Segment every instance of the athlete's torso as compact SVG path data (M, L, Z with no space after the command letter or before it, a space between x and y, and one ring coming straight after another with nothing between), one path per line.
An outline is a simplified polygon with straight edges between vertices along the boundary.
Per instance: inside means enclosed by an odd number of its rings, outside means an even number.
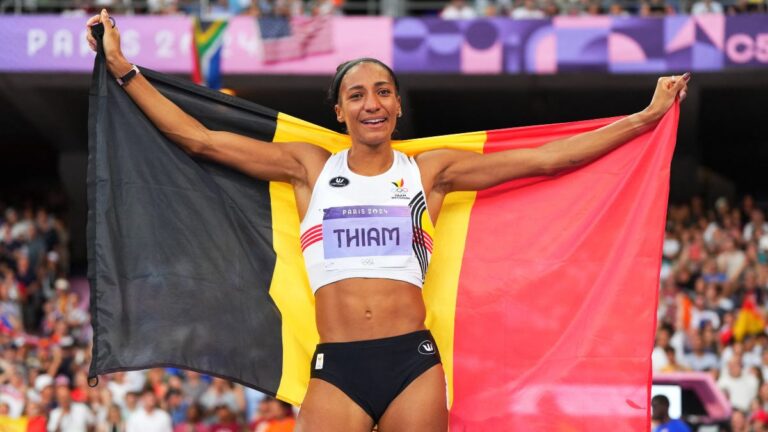
M427 210L419 169L414 160L399 152L394 152L393 163L387 171L375 176L361 176L349 169L347 159L348 151L343 151L330 157L316 181L310 202L301 225L301 245L313 293L327 284L350 278L377 278L405 281L421 288L431 254L433 228Z
M392 166L384 173L374 176L360 176L349 169L346 151L330 157L316 181L308 207L301 225L302 245L311 285L316 294L317 323L322 342L368 339L397 335L423 328L425 313L420 288L431 252L433 227L426 208L419 170L414 160L396 151Z

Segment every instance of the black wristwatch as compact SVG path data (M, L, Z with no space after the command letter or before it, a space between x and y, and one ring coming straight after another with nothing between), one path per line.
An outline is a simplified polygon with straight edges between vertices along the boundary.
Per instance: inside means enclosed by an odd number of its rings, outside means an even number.
M140 71L136 65L132 63L132 67L131 70L124 75L118 78L116 78L117 83L121 86L124 86L138 74L140 73Z

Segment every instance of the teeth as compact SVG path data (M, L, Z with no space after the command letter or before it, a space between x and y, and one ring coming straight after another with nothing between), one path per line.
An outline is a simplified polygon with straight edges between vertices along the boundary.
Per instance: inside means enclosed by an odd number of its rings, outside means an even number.
M373 119L371 120L364 120L363 123L366 124L374 124L384 122L384 119Z

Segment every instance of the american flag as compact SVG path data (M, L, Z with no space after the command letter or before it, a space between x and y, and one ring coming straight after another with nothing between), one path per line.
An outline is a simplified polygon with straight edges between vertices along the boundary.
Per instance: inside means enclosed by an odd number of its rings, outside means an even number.
M275 63L299 59L314 55L333 52L332 16L326 16L306 17L302 16L288 17L272 17L258 17L257 22L261 35L263 46L263 63Z

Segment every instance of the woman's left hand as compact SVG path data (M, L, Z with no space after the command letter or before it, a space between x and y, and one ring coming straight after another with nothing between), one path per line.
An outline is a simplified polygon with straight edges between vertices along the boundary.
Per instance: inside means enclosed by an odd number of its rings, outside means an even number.
M680 76L663 77L659 78L657 84L651 103L645 110L652 117L657 118L661 118L672 105L678 96L681 102L684 100L687 94L687 84L690 78L690 73L686 73Z

